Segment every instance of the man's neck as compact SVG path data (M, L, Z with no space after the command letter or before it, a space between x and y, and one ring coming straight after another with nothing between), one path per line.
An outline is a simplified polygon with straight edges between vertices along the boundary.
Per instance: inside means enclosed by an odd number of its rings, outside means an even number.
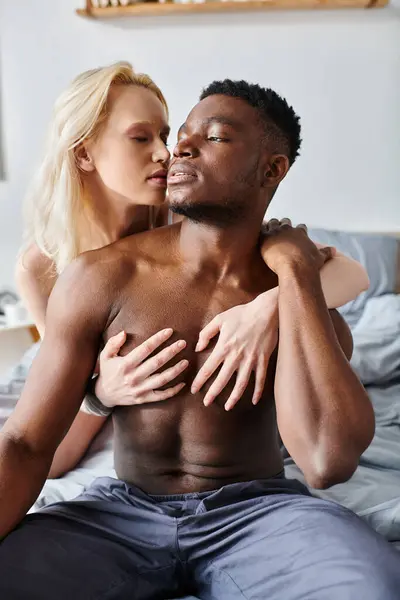
M255 256L259 255L258 242L262 223L255 220L249 221L243 221L239 224L231 225L223 228L206 224L194 222L186 218L181 225L179 241L181 256L186 266L194 271L202 272L206 269L212 272L220 280L231 276L238 277L247 271Z

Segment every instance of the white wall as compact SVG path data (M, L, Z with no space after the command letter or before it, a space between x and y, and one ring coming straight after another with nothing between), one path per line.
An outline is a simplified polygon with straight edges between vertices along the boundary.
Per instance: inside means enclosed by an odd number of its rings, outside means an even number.
M63 87L80 71L119 59L129 59L138 68L151 74L164 91L171 107L171 119L174 132L196 101L201 88L216 78L243 78L273 87L287 97L302 117L304 142L302 155L274 200L271 215L289 215L295 220L319 226L372 230L400 230L400 8L366 11L287 13L258 13L188 17L144 18L116 24L85 20L74 15L74 10L83 0L0 0L0 66L6 181L0 183L0 285L12 282L13 263L21 233L21 201L34 168L39 159L43 135L54 100Z

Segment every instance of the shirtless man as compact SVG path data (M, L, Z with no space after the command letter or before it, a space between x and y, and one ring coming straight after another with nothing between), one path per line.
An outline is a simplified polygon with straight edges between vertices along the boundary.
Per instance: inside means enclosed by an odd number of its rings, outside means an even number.
M271 244L267 269L257 248L261 222L272 196L294 160L300 143L297 117L284 101L271 91L241 82L212 83L181 128L168 179L172 209L188 217L181 223L124 239L111 246L82 256L59 279L49 303L45 338L17 408L0 434L0 533L3 537L17 525L39 493L48 472L56 448L77 413L102 340L123 329L129 333L125 353L169 323L184 342L189 368L180 376L185 386L178 396L166 402L119 408L114 411L116 473L119 479L102 478L74 502L56 504L26 518L0 545L0 596L6 599L163 599L190 592L203 599L334 600L392 600L400 598L400 555L356 516L338 505L312 498L301 484L285 479L278 440L277 423L282 440L312 486L325 487L349 478L373 436L374 420L371 403L346 359L351 355L351 336L339 314L327 312L318 275L324 258L301 229L286 228ZM240 400L232 411L223 410L235 381L209 406L207 389L191 390L192 379L210 353L194 351L200 329L218 313L260 296L260 305L279 281L279 352L270 365L262 400L253 407L254 380L240 394Z

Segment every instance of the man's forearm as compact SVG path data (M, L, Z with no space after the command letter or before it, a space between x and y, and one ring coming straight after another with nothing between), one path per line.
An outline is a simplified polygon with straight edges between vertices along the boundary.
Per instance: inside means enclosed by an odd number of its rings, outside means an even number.
M326 487L350 477L356 467L360 455L369 444L373 436L374 424L373 411L367 395L340 347L322 292L319 274L310 268L290 265L279 274L279 345L275 385L275 394L279 429L283 441L293 459L303 471L308 482L314 487Z
M21 442L14 439L6 433L0 432L0 540L8 534L23 518L38 496L46 479L51 463L51 457L37 456Z

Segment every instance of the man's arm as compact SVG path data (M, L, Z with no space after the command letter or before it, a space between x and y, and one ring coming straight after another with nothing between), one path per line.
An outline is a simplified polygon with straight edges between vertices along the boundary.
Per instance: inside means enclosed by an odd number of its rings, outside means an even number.
M314 488L324 488L349 479L358 465L359 457L371 442L374 432L374 413L367 394L348 362L352 352L351 333L340 316L334 310L331 318L323 296L318 268L302 260L282 260L277 274L279 279L279 344L275 385L275 396L279 431L287 450L303 472L308 483Z
M99 287L98 268L82 257L69 267L57 283L49 301L46 319L46 332L40 351L31 368L24 390L15 410L0 433L0 538L7 534L23 517L40 492L48 473L57 447L73 421L83 399L87 384L95 365L101 338L108 316L107 291Z
M365 269L360 263L349 257L337 251L336 251L332 259L322 265L320 272L322 287L328 308L338 308L350 301L355 299L358 295L368 289L369 285L369 280L368 275ZM279 236L291 226L291 220L286 218L280 221L276 219L272 219L262 225L262 233L260 241L261 245L261 254L265 262L269 267L269 258L271 243L271 232L279 244ZM324 245L314 242L315 246L320 249L324 247Z

